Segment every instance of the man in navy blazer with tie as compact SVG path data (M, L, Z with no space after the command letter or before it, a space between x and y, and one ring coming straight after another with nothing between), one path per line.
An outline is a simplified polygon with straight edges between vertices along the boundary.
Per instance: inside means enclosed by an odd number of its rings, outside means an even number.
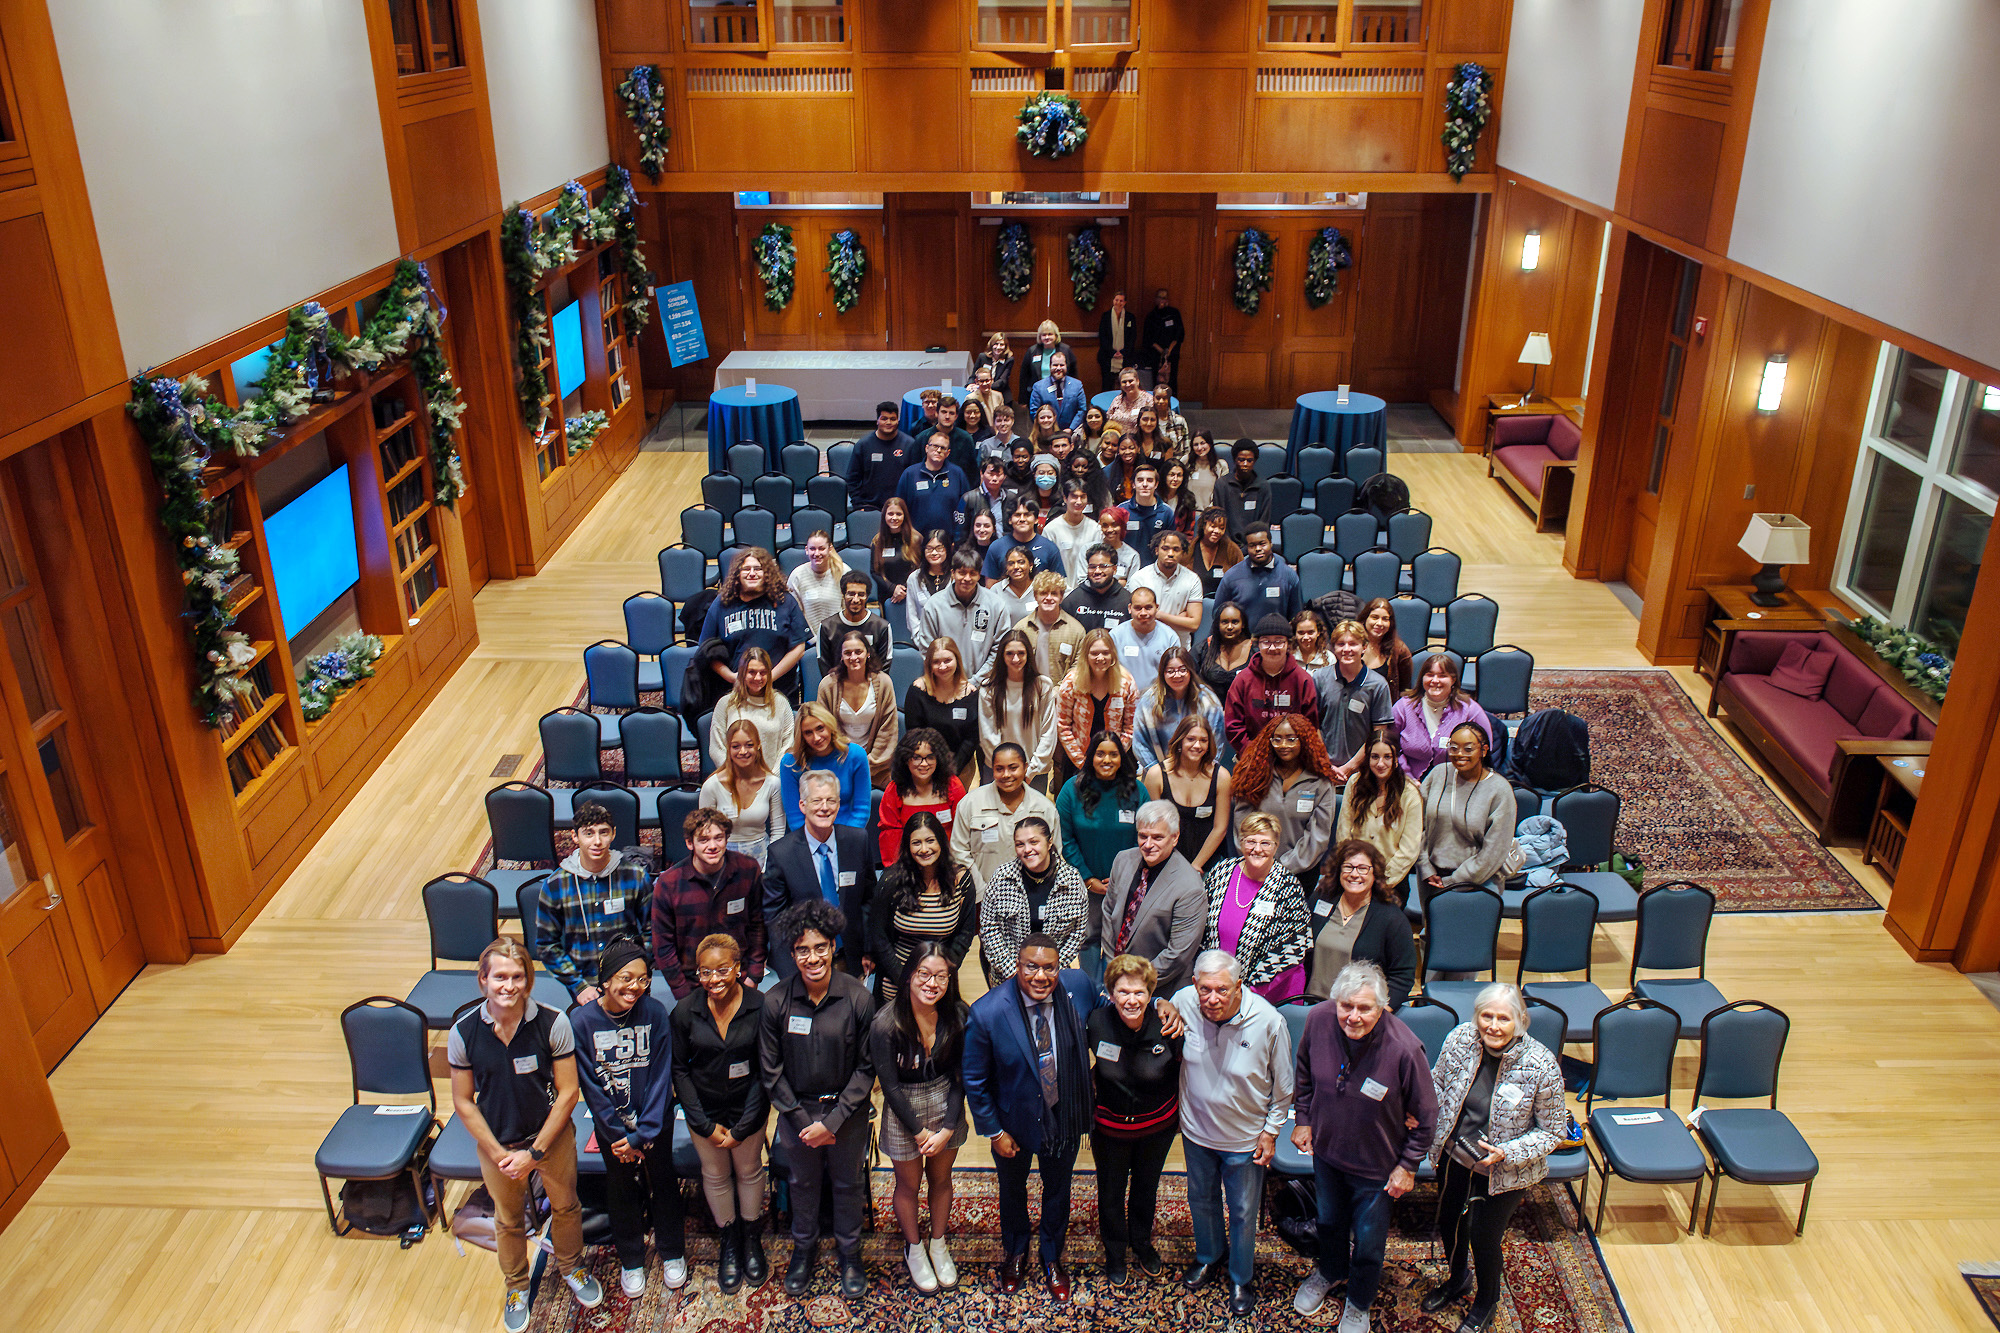
M875 883L875 845L866 830L835 824L840 805L839 778L831 772L811 769L801 777L800 794L804 822L771 845L763 880L763 904L768 922L795 903L821 897L839 907L849 923L865 922ZM864 930L851 924L840 941L837 962L841 970L857 977L864 975ZM788 949L778 949L770 961L784 980L798 973Z

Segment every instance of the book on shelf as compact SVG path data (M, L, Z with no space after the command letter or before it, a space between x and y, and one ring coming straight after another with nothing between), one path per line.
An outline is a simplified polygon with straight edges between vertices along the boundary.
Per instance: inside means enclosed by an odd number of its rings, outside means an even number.
M432 543L429 513L423 513L396 537L395 545L396 563L399 570L408 570Z
M210 502L207 534L211 542L224 546L231 540L237 490L230 489Z
M380 449L384 477L395 476L418 457L418 448L414 426L407 425L382 442Z
M227 767L234 791L239 794L269 767L287 747L287 743L278 728L275 719L268 719L227 759Z
M433 556L411 575L405 585L406 610L409 615L416 615L440 586L437 558Z
M243 597L256 586L253 572L242 571L224 587L220 600L227 607L233 609Z
M389 493L388 501L392 526L400 524L425 504L425 492L421 473L416 473L406 478Z

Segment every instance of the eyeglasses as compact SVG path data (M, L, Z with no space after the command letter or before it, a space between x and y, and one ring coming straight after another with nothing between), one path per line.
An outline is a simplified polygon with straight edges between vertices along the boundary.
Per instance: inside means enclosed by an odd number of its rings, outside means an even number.
M831 957L835 947L830 943L823 942L816 945L795 945L791 952L795 958L822 958Z
M1018 971L1023 975L1057 975L1060 971L1060 964L1041 964L1022 961L1018 966Z
M1480 753L1480 747L1472 744L1448 744L1446 748L1447 754L1456 756L1475 755Z
M704 981L725 979L737 973L738 967L735 963L722 968L698 968L697 973L697 980Z

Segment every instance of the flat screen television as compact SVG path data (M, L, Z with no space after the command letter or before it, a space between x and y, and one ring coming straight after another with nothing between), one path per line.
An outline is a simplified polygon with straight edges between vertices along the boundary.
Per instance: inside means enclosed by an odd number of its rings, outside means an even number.
M276 598L288 635L297 636L359 579L358 553L348 467L344 464L264 521L264 537L273 572Z
M580 302L574 302L555 313L552 322L552 336L559 388L558 398L565 401L583 385L586 374L583 344Z

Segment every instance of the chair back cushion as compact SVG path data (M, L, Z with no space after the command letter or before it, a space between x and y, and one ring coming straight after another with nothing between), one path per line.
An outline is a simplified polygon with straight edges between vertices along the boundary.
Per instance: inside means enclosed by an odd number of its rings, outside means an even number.
M1832 635L1817 631L1779 632L1761 631L1739 632L1732 639L1724 672L1736 674L1768 675L1789 644L1798 643L1808 649L1833 651Z

